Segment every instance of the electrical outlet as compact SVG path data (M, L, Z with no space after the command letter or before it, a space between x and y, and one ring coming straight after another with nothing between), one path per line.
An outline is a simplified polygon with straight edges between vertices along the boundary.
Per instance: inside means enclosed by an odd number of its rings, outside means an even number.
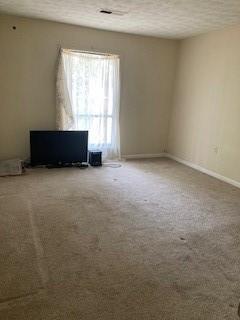
M213 149L215 154L218 154L219 150L219 149L216 145Z

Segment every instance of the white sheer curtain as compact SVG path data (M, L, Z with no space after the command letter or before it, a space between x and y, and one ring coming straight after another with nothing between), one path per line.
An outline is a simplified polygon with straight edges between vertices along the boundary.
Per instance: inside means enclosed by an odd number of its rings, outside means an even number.
M60 130L89 130L89 149L100 149L103 153L103 158L112 159L120 157L119 113L120 91L119 57L115 55L109 55L85 53L62 49L58 66L57 75L57 97L56 102L57 110L57 128Z

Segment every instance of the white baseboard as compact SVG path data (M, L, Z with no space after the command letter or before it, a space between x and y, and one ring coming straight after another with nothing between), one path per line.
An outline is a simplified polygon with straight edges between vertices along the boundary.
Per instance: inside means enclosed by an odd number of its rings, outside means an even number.
M185 165L203 173L213 177L217 179L232 185L238 188L240 188L240 182L237 181L226 177L219 174L213 171L207 169L191 162L177 157L168 153L164 153L152 154L140 154L128 155L124 155L120 158L123 159L127 160L134 159L143 159L160 158L164 157L169 158Z
M126 155L122 155L121 158L124 159L144 159L157 158L166 157L166 154L164 153L159 153L157 154L142 154Z
M174 156L170 154L166 153L165 155L166 157L176 161L192 168L208 175L218 179L222 181L232 185L236 187L240 188L240 182L237 181L226 177L219 174L215 172L202 167L191 162Z

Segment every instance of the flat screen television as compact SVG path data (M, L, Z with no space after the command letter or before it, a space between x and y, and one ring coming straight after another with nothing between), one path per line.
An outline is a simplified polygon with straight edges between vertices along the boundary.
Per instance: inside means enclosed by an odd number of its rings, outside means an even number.
M31 166L42 165L60 165L76 163L80 163L87 162L88 146L88 131L30 131L30 138L31 160Z

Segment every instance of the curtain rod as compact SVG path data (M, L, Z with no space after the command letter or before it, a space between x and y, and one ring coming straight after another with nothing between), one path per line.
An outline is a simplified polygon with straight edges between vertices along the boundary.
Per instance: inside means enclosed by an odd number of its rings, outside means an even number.
M113 57L119 57L118 55L114 54L106 53L91 51L80 50L72 49L67 49L61 48L62 51L77 53L82 53L96 55L108 56Z

